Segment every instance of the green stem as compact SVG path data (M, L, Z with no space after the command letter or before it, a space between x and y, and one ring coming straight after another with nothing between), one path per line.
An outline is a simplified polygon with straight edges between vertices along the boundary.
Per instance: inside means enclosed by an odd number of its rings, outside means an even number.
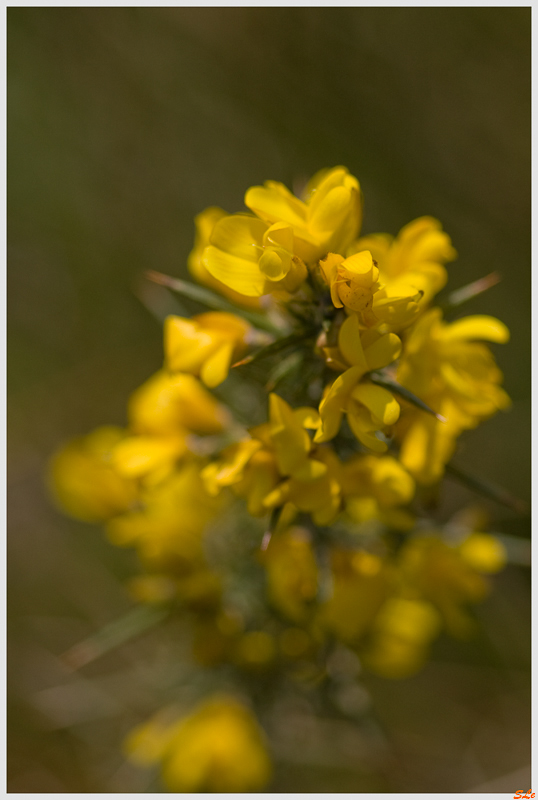
M256 327L277 335L282 334L282 329L277 326L267 317L258 313L238 308L224 298L201 286L154 271L148 271L145 276L150 280L166 287L192 300L210 308L240 315Z
M476 476L472 475L449 462L446 466L446 472L448 476L452 477L463 485L481 495L509 508L519 514L524 514L528 511L527 504L523 501L515 497L505 489Z
M99 631L71 648L61 656L61 661L70 668L77 670L126 642L134 638L163 621L169 615L169 609L161 606L138 605L121 617L106 625Z

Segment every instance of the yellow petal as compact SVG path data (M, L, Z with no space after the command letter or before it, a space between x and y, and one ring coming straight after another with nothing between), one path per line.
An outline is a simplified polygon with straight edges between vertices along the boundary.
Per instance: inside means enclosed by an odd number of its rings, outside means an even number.
M372 307L373 314L379 321L392 325L405 325L409 324L413 321L420 311L419 302L422 296L420 292L416 292L415 287L410 287L410 292L409 296L383 296L383 292L378 292L374 297Z
M355 413L350 410L347 416L350 427L352 431L358 440L372 451L382 453L387 450L387 444L376 437L372 431L365 429L368 427L363 424L363 417L359 414Z
M282 222L278 222L268 228L263 237L263 245L270 248L271 246L283 249L292 254L293 250L293 228L290 226Z
M327 465L314 459L306 459L298 469L294 470L293 476L296 480L307 481L315 480L326 474L327 470Z
M361 238L354 242L349 249L348 254L351 254L366 250L370 251L374 260L383 268L385 260L392 244L394 237L388 234L372 234Z
M310 215L309 222L311 229L321 233L328 232L332 232L341 222L351 203L352 197L352 190L344 186L336 186L329 191L320 203L315 205Z
M234 340L239 340L245 337L252 327L242 318L232 313L211 311L194 316L192 320L200 325L204 329L208 329L219 333Z
M267 229L267 225L255 217L244 214L235 214L223 218L217 222L210 236L210 244L225 252L242 260L247 260L257 262L260 254L264 234Z
M297 198L281 183L268 181L263 187L259 186L251 187L246 193L244 201L246 206L264 220L271 223L284 222L296 227L304 227L306 223L306 205Z
M402 343L398 336L393 333L388 333L380 337L372 344L365 348L364 355L368 371L379 369L388 365L397 359L400 355L402 347Z
M209 246L203 251L202 261L203 265L213 277L241 294L253 297L261 297L265 292L266 278L259 268L257 261L242 259L227 253L214 246Z
M175 316L170 316L165 319L164 326L164 345L166 365L171 372L182 372L197 373L203 360L208 357L215 347L214 341L210 334L201 330L199 325L195 321Z
M349 396L353 388L363 373L360 367L352 367L335 380L324 397L320 404L319 409L322 425L318 430L314 438L314 442L319 443L328 441L336 436L339 430L343 413Z
M321 420L318 411L309 407L302 407L294 410L294 415L301 425L302 427L310 429L317 429L321 424Z
M276 394L269 394L270 406L271 436L275 449L275 453L279 470L284 475L289 475L302 466L311 448L310 438L288 404Z
M266 248L262 254L259 261L259 268L264 275L269 279L273 281L280 280L286 276L289 271L291 264L291 257L283 252L279 252L274 248Z
M353 391L353 397L358 400L369 409L376 418L382 421L384 425L393 425L397 420L400 413L400 406L391 393L383 387L367 383L359 384Z
M374 265L371 253L367 250L357 253L344 260L342 263L342 267L356 275L366 275L372 271Z
M252 457L262 446L261 442L254 440L246 440L233 446L225 451L223 459L208 465L202 470L200 474L206 488L209 493L213 495L218 493L220 487L232 485L242 479L244 469Z
M352 313L344 322L340 329L338 339L338 345L341 352L348 363L361 369L363 375L369 369L361 341L358 317Z
M227 378L233 354L233 343L229 342L223 344L211 357L206 360L201 369L200 376L205 385L211 388L218 386Z
M485 340L500 343L504 343L509 340L510 334L508 328L499 320L493 317L485 315L474 315L462 319L447 325L443 331L443 337L444 341L450 341L458 339L468 340L472 339Z
M163 438L143 436L136 436L125 439L116 446L112 455L112 461L118 472L127 477L139 477L173 461L184 453L187 449L184 437L177 437Z
M505 546L498 539L493 536L483 533L474 532L462 542L459 548L462 558L475 569L480 572L493 574L499 571L506 565L507 557Z

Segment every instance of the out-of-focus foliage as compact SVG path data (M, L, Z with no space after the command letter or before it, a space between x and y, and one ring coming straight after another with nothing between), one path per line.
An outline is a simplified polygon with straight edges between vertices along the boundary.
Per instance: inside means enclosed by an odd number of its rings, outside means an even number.
M356 439L371 448L396 423L405 466L420 485L423 508L437 500L433 488L462 433L507 403L489 350L467 340L505 341L505 329L483 313L500 315L513 332L509 357L495 349L513 405L512 413L462 437L455 462L526 497L528 476L528 236L528 13L523 9L14 9L10 10L11 493L12 791L140 791L145 778L121 761L117 744L128 730L175 697L174 734L162 752L164 778L174 790L258 788L269 776L263 745L236 698L193 712L194 704L213 690L209 674L236 697L230 666L242 679L270 738L276 791L470 789L528 765L526 579L520 537L528 533L523 521L490 505L496 529L516 535L506 540L481 533L486 521L453 516L470 495L448 485L423 534L408 539L413 479L391 456L345 456L345 471L330 453L342 447L342 410ZM123 401L161 362L159 327L128 292L143 268L186 276L186 264L198 280L222 293L255 315L267 310L258 294L295 292L306 278L306 264L332 250L338 254L319 266L334 305L352 316L317 346L336 380L319 409L299 412L294 350L246 365L259 387L248 387L233 371L220 389L233 360L268 341L249 326L204 310L143 282L134 291L157 318L176 315L167 330L167 366L133 394L127 419ZM245 198L255 217L198 216L198 242L190 257L193 217L210 202L235 211L245 187L275 175L289 184L328 163L347 163L366 196L362 231L397 230L425 212L441 218L461 256L450 266L447 292L494 269L504 273L503 291L473 299L467 322L442 323L426 306L443 285L455 252L434 219L422 218L395 238L366 236L353 245L362 217L360 191L348 172L316 176L298 207L280 184L253 187ZM164 607L179 602L183 614L93 664L83 648L58 661L62 652L130 607L129 596ZM238 515L228 486L258 515L286 503L325 526L343 509L351 521L374 527L363 542L332 543L326 564L312 530L282 518L257 565L254 558L263 528ZM112 543L136 547L149 574L140 577L127 551L113 551L81 526L68 524L47 507L40 484L45 459L58 442L109 420L117 424L71 444L53 463L59 502L81 520L105 520ZM452 428L363 377L399 358L398 337L405 345L396 379L451 421ZM187 759L174 745L190 726L208 756L203 720L214 713L229 733L226 753L217 742L213 760ZM246 282L226 281L237 265L230 241L248 233L258 250ZM505 540L510 564L476 624L465 609L487 595L484 576L503 566ZM379 522L392 530L391 558L371 547ZM473 643L450 645L440 629L465 637L473 628L481 631ZM231 414L208 395L195 376L232 404ZM265 574L272 611L268 618L258 589ZM443 687L434 729L428 698ZM417 671L430 653L433 659L420 677L387 685ZM396 736L396 746L383 739L376 718ZM265 429L267 377L272 394L269 427ZM248 775L234 768L250 747ZM292 678L292 690L275 681L283 668ZM317 377L308 406L315 406L323 386ZM78 661L88 665L78 674L64 671ZM91 646L107 650L105 633ZM250 439L238 434L254 423Z

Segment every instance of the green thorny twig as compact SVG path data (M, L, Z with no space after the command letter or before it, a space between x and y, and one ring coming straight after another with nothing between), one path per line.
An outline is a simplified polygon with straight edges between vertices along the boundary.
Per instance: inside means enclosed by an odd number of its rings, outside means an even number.
M204 287L151 270L146 273L146 277L150 280L180 294L181 295L210 308L234 314L238 314L238 308L221 296ZM268 316L244 309L240 309L241 316L256 327L279 336L283 331Z
M169 608L161 606L138 605L121 617L111 622L86 639L72 647L61 656L60 660L71 669L78 670L119 646L143 633L166 619L170 612Z

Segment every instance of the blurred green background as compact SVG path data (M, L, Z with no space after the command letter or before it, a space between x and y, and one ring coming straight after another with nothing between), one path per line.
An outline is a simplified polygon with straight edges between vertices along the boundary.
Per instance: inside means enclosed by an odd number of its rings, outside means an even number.
M118 744L128 727L159 708L174 652L173 631L155 631L77 674L67 673L57 655L131 606L119 579L135 569L132 555L109 547L98 530L63 518L49 503L43 477L49 455L66 439L104 423L124 424L126 396L162 364L161 327L139 298L166 310L167 297L146 287L140 277L147 268L185 277L195 214L210 204L240 211L245 188L271 178L293 186L321 168L344 163L360 180L365 196L364 232L396 231L423 213L440 218L460 256L449 268L451 289L498 269L504 282L465 307L465 312L498 315L513 331L510 344L495 349L514 407L464 436L456 462L530 500L530 8L9 8L8 13L8 118L9 634L9 771L11 792L146 791L142 776L124 765ZM390 745L384 755L349 732L295 727L280 750L273 791L514 791L530 786L529 656L530 586L526 567L512 566L496 580L494 594L480 610L484 631L474 643L439 642L432 663L418 676L399 683L367 679L367 686ZM489 503L496 530L528 537L528 521ZM440 518L473 498L467 490L447 483Z

